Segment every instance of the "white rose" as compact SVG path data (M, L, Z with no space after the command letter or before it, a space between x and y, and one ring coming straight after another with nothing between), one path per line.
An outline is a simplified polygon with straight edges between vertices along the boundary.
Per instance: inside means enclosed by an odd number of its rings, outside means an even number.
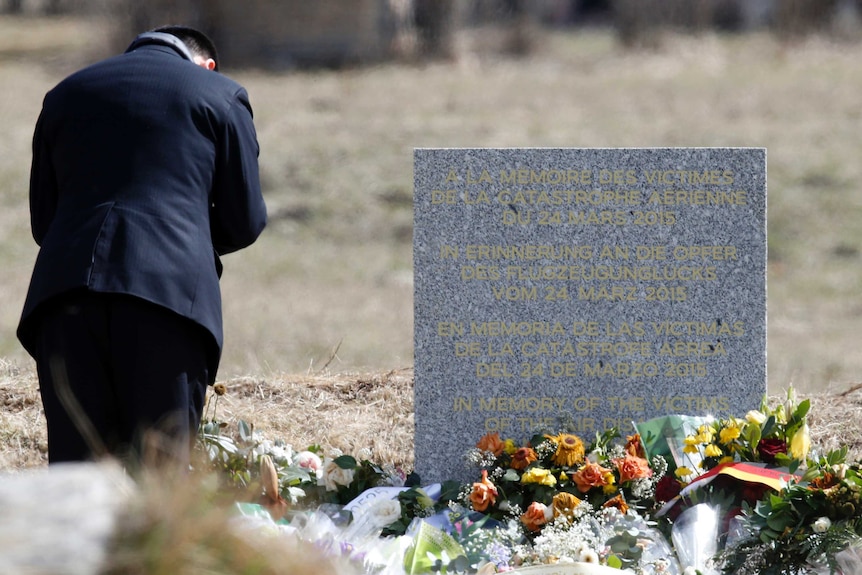
M820 517L813 524L812 528L815 533L825 533L831 526L831 520L827 517Z
M296 465L313 473L317 478L321 477L323 467L323 463L318 455L309 451L302 451L296 455L294 462Z
M390 500L382 500L378 501L370 508L369 512L371 520L377 527L386 527L401 518L401 505L396 499Z
M325 486L327 491L337 491L339 485L344 486L348 486L353 481L354 473L354 469L344 469L340 467L332 460L328 458L324 462L322 478L318 483L322 482Z

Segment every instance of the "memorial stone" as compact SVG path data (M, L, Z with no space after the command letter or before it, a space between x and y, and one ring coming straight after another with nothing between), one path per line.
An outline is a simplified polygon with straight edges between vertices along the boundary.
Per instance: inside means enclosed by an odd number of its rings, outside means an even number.
M463 457L484 432L497 432L522 444L538 433L574 432L588 444L598 432L614 427L631 434L633 423L668 414L728 416L758 407L766 391L766 150L750 148L671 148L663 149L416 149L414 154L415 408L416 468L424 482L474 478Z

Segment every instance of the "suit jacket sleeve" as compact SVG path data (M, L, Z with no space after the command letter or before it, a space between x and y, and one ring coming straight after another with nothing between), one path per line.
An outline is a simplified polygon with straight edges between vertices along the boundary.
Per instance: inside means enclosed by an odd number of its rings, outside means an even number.
M210 222L213 245L217 255L226 254L246 247L254 242L266 225L266 210L260 187L258 164L259 148L253 123L252 111L246 91L240 87L229 109L217 144L215 173L211 198Z
M58 196L57 182L44 132L45 127L44 112L39 117L34 131L29 194L32 235L37 244L41 245L53 219L57 208Z

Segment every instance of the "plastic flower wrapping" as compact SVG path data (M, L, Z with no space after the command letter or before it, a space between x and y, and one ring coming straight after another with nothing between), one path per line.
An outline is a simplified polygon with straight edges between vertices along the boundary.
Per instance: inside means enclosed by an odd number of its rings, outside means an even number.
M232 488L241 487L258 494L237 505L237 526L250 532L309 540L357 572L391 575L422 573L551 573L619 573L689 575L739 574L862 573L862 467L847 461L846 447L820 456L812 453L807 418L809 401L797 402L792 390L783 402L724 419L678 415L661 417L638 425L625 437L612 429L587 441L575 434L557 430L521 440L488 433L465 456L476 467L473 481L422 485L420 478L374 462L371 451L323 453L316 445L297 451L284 441L270 441L241 421L232 437L214 417L202 423L199 443L209 462Z

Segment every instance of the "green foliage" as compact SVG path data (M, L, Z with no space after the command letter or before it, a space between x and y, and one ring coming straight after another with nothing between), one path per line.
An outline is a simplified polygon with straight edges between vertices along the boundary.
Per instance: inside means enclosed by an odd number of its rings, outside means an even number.
M615 528L616 534L606 542L612 554L613 561L608 560L608 565L613 567L622 568L636 567L640 562L642 558L645 545L645 541L651 541L651 539L645 536L635 527L630 528L623 524Z

